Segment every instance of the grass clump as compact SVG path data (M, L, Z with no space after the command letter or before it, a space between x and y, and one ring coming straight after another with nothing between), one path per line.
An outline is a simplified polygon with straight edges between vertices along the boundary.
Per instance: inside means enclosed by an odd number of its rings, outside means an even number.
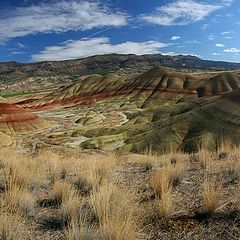
M22 239L30 240L30 237L26 228L22 222L23 221L22 217L18 214L11 214L4 212L0 211L0 239L3 240L24 240Z
M99 221L99 226L101 234L107 239L111 239L122 240L127 239L132 240L136 239L138 231L137 207L137 203L134 201L135 199L134 193L129 191L125 189L122 189L108 182L104 182L101 186L92 193L91 198L91 205L93 210L98 217Z
M216 183L205 182L203 186L203 195L204 207L204 211L208 216L212 216L216 211L219 206L220 198L220 186Z

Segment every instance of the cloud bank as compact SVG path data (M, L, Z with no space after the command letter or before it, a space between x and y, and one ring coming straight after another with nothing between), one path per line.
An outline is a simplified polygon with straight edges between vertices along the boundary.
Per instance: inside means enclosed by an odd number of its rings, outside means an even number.
M227 48L229 49L225 49L224 52L229 53L240 54L240 48Z
M94 38L88 39L83 39L75 41L71 40L63 43L57 46L49 46L39 53L32 55L32 61L59 60L64 60L80 58L86 57L94 55L115 53L122 54L135 54L139 55L146 54L154 54L159 53L160 48L166 47L168 45L158 41L136 42L132 42L130 41L118 44L112 44L108 38L104 37L98 37Z
M0 42L5 42L12 38L21 37L32 34L43 33L58 33L70 31L88 30L96 28L109 27L118 27L127 25L128 17L125 13L119 11L113 10L97 1L87 1L73 0L69 1L65 0L60 0L49 3L45 3L24 7L19 7L8 13L7 16L2 15L0 18Z
M192 22L194 22L202 20L210 14L215 11L223 7L221 6L223 5L215 5L207 3L203 3L198 1L190 0L178 0L176 1L157 8L155 12L150 14L144 14L140 16L140 19L148 23L165 26L178 25L186 25ZM225 4L230 4L230 0L225 0Z

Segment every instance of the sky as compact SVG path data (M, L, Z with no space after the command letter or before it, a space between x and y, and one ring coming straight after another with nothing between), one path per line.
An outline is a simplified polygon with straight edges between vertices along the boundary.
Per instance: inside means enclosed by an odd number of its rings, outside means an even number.
M124 54L158 54L175 55L182 54L198 56L203 59L236 62L240 62L240 0L139 0L0 0L0 61L37 62L42 61L76 59L94 55L115 53Z

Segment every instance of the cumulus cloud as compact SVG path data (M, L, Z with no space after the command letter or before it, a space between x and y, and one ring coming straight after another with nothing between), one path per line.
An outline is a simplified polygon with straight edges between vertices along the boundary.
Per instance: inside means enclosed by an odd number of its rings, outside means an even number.
M224 48L225 46L225 45L221 43L217 43L215 46L215 47Z
M167 46L167 44L158 41L136 42L132 42L130 41L122 43L116 44L112 44L108 38L104 37L96 37L96 38L76 40L70 40L56 46L48 46L42 51L36 54L32 55L32 61L59 60L64 60L80 58L86 57L94 55L105 54L117 53L122 54L135 54L139 55L144 54L154 54L159 53L160 49Z
M210 14L216 10L221 8L223 6L221 5L215 5L207 3L198 2L193 0L178 0L176 1L157 8L155 12L156 13L148 14L144 14L140 16L140 19L146 22L158 25L168 26L173 25L185 25L194 22L202 20Z
M181 39L181 37L179 36L173 36L172 35L171 40L174 41Z
M26 36L30 34L45 33L54 33L83 30L88 30L96 28L109 27L117 27L126 25L128 21L128 17L125 13L115 10L110 9L108 6L102 4L97 0L96 1L66 0L60 0L47 3L42 3L38 5L34 5L23 7L16 7L13 11L1 16L0 17L0 42L4 42L11 38Z
M227 48L229 49L225 49L224 52L229 53L240 54L240 48Z

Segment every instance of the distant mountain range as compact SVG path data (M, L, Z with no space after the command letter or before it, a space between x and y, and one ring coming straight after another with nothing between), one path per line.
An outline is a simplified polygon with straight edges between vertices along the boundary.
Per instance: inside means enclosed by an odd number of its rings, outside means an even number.
M82 75L87 75L95 73L100 74L104 74L113 72L118 74L133 73L140 73L155 67L168 67L183 71L199 71L240 70L240 63L236 63L216 61L211 61L203 60L195 56L188 56L184 55L172 56L158 54L154 55L143 55L139 56L131 54L127 55L112 54L106 55L94 56L75 60L59 61L51 61L35 63L29 63L7 62L0 63L0 84L2 88L6 84L10 86L19 82L25 91L29 85L29 82L34 81L34 82L38 81L38 86L33 87L34 89L38 88L43 89L49 85L59 87L59 84L65 85L67 83L71 83L71 80ZM24 89L24 84L26 84L26 88ZM19 85L15 87L19 89ZM48 80L52 77L51 81ZM29 78L35 78L30 80Z

